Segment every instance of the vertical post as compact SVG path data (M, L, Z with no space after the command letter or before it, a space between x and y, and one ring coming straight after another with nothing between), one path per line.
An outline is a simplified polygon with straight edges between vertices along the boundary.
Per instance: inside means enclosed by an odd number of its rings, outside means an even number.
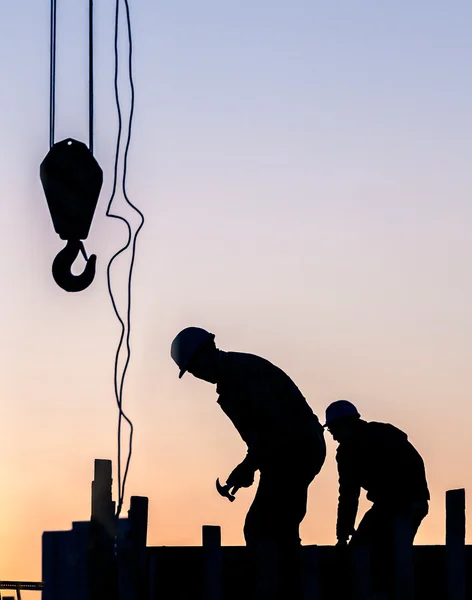
M209 526L207 525L202 527L203 563L203 578L204 594L203 596L204 600L222 600L222 564L221 541L221 530L219 526Z
M94 464L94 479L92 482L92 493L91 520L101 525L109 537L115 537L115 504L112 500L112 460L95 459Z
M155 552L151 552L149 559L149 567L147 581L148 579L148 595L146 600L157 600L158 598L157 578L158 574L158 559Z
M132 575L134 583L135 593L136 599L141 599L145 596L147 584L146 577L146 551L147 539L148 517L148 508L149 502L147 497L132 496L130 502L130 508L128 515L132 556Z
M257 546L257 600L274 600L277 598L278 576L278 549L276 544L270 541L260 541Z
M77 568L74 559L75 549L72 540L73 533L69 531L55 531L53 532L44 532L42 538L42 579L44 583L44 587L42 591L42 596L43 600L59 600L67 598L69 600L84 600L78 594L76 583Z
M303 600L320 600L319 571L319 557L318 548L315 544L310 546L301 547L301 567L302 589L302 596Z
M130 524L128 519L120 518L117 523L116 536L116 546L115 555L117 570L117 600L136 600L135 589L132 570L132 558L133 554L131 544Z
M42 537L42 573L41 578L44 583L44 587L42 591L42 600L56 600L57 594L55 588L55 555L54 532L43 532Z
M465 489L455 489L446 492L446 566L447 588L447 600L465 600L466 596L465 548L465 529L466 525L465 506Z
M353 593L354 600L370 600L371 596L371 565L370 548L354 548L350 558L351 566Z
M70 534L72 547L72 559L70 562L73 572L70 584L74 591L69 592L70 596L64 596L69 600L88 600L89 596L89 557L88 553L91 523L87 521L85 522L73 522Z
M89 577L88 600L114 600L118 597L117 586L115 552L115 505L112 499L112 464L110 460L95 459L94 478L92 485L92 504L90 528L89 565Z
M396 600L414 600L415 593L414 584L413 540L411 525L411 519L407 517L398 517L395 519L394 550L395 597Z
M127 519L118 519L117 552L118 584L118 600L142 600L145 596L147 587L146 574L146 549L148 514L148 498L144 497L132 496Z

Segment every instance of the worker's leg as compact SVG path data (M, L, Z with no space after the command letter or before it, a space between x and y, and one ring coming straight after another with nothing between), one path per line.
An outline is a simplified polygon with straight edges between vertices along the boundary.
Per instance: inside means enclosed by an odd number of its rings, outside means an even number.
M424 501L424 502L412 504L411 509L411 523L412 539L412 543L423 520L427 515L429 511L429 507L428 502Z
M394 530L394 518L393 513L375 505L364 515L359 525L350 542L349 546L354 549L361 547L370 549L372 580L372 586L373 592L383 592L391 589L392 577L392 570Z
M261 472L259 484L254 500L247 514L244 529L244 534L247 546L256 544L261 540L266 540L293 545L300 543L299 532L299 526L306 513L307 489L309 485L300 483L286 473L271 470Z
M374 505L371 509L366 512L357 529L354 533L349 544L352 547L370 547L378 535L377 533L379 525L382 526L382 516Z
M306 514L307 504L307 494L309 485L320 471L325 459L326 449L324 442L314 438L301 443L290 451L282 455L274 456L272 460L261 467L260 482L253 502L247 515L244 530L247 545L258 539L267 539L291 545L300 543L299 532L299 527Z
M300 549L299 527L306 514L308 488L315 475L319 472L324 461L324 455L320 458L319 453L311 455L303 453L279 458L276 464L267 466L261 470L260 483L253 503L247 515L244 531L247 545L254 547L259 540L267 540L275 544L279 557L279 599L289 598L294 600L299 597L300 591L299 585L300 581L299 553Z
M248 513L244 530L246 543L255 557L258 541L266 541L272 543L277 556L276 570L278 581L278 599L283 600L297 600L300 596L300 578L299 555L300 547L299 526L306 512L307 492L308 484L297 481L293 478L280 477L280 481L271 474L261 473L260 484L253 503Z
M422 521L428 512L428 503L424 503L401 506L383 507L375 505L366 513L352 539L350 544L353 548L358 547L369 547L371 551L373 590L381 592L386 591L393 592L394 584L394 552L395 528L398 516L405 521L411 532L411 544L413 544L414 538Z

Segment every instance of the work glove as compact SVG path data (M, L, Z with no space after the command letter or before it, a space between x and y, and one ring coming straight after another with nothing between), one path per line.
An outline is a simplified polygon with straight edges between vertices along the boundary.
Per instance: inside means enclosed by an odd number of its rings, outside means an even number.
M254 480L254 469L244 461L235 468L227 479L226 484L232 487L233 489L229 491L234 495L239 488L244 487L249 487L253 484Z

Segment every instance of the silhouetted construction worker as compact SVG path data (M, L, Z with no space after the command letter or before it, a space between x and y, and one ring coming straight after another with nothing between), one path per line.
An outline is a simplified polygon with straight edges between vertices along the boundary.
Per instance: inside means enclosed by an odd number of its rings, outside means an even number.
M367 547L371 549L374 584L378 592L391 591L391 583L395 522L398 516L410 527L411 545L423 519L427 515L430 496L427 484L424 464L420 455L409 441L407 435L393 425L362 420L356 407L347 400L339 400L329 405L326 411L326 421L325 425L339 444L336 455L339 477L339 496L336 534L339 546L345 545L350 537L349 547ZM367 499L374 503L364 517L355 531L355 524L361 487L367 491Z
M180 332L173 341L171 348L171 356L180 369L180 378L187 371L198 378L217 385L218 403L237 429L248 448L246 457L232 472L226 481L234 490L253 485L255 471L260 470L260 482L252 505L247 515L244 528L246 544L254 547L260 541L272 541L280 546L296 548L300 545L299 527L306 513L308 486L321 469L325 459L326 451L323 429L318 419L293 381L280 369L263 358L251 354L221 351L215 346L214 335L200 328L190 327Z

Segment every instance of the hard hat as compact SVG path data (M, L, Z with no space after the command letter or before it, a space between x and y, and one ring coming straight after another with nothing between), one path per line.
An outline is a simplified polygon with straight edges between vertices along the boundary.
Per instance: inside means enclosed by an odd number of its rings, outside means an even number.
M202 345L210 341L214 340L215 336L202 328L196 327L189 327L182 330L174 339L171 346L171 356L180 369L179 378L181 378L186 371L191 357Z
M328 427L334 422L340 419L347 417L356 417L360 418L360 415L356 407L350 402L346 400L339 400L332 403L327 407L326 412L326 422L324 427Z

